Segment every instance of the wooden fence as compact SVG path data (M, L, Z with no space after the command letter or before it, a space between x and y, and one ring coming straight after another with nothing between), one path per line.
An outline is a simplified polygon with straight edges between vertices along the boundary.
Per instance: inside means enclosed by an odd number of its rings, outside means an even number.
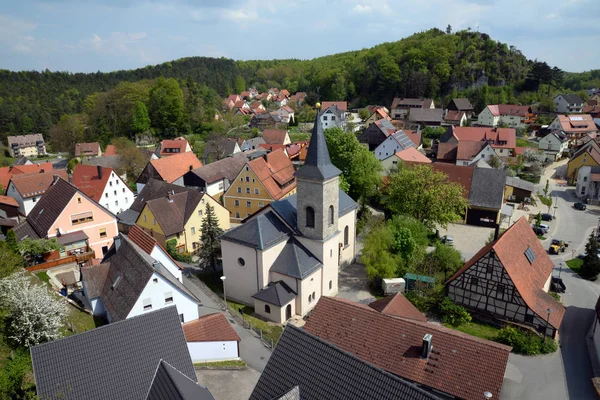
M43 263L31 266L25 268L27 271L32 272L50 269L60 265L63 265L76 262L81 263L93 258L96 254L92 251L81 254L69 256L50 261Z

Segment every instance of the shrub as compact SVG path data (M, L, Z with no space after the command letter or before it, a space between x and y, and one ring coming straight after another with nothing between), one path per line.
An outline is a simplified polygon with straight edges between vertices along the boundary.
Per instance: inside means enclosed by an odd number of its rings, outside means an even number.
M420 311L426 313L439 311L438 303L439 305L442 301L442 298L444 294L443 286L440 288L425 288L421 290L413 290L406 293L405 297Z
M464 323L470 322L472 319L471 315L467 312L465 308L461 306L456 304L449 298L446 296L439 306L440 314L443 322L449 324L453 326L458 326Z
M511 326L508 326L500 330L494 341L505 344L513 347L513 352L520 354L527 355L547 354L555 352L558 347L556 342L550 338L543 338L530 332L526 332Z

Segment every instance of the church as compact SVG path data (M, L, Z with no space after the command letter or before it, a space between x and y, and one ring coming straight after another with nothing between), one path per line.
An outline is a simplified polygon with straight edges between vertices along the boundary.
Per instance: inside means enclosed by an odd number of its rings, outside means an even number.
M321 296L335 296L338 291L338 273L341 265L354 261L355 253L357 203L338 187L341 171L331 163L322 126L318 114L313 128L305 164L294 173L297 183L296 194L271 203L255 213L240 226L221 235L224 287L228 298L253 306L256 314L275 322L282 323L296 315L303 317L315 306Z

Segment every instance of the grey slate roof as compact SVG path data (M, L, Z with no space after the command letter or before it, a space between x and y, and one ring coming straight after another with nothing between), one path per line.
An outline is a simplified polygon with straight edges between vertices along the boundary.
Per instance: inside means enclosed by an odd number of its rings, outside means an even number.
M534 184L528 181L515 177L511 177L507 176L506 179L506 186L509 186L532 192L534 191Z
M159 363L146 400L215 400L207 388L199 385L163 360L162 359Z
M283 397L298 385L302 400L369 400L373 399L382 400L425 400L437 398L412 384L373 366L299 328L288 324L251 395L250 400L271 400Z
M41 238L27 220L25 220L15 227L12 229L19 240L22 240L26 238L37 239Z
M31 348L32 361L38 396L43 399L54 398L62 394L61 400L95 400L116 399L145 400L160 360L164 360L196 383L196 377L176 308L172 306L123 321L114 323L98 328Z
M256 216L236 228L224 233L220 238L224 240L244 245L263 250L287 238L293 232L271 211Z
M329 154L322 126L319 113L317 112L311 136L310 143L307 153L304 165L297 170L294 175L299 178L305 178L323 181L340 175L341 171L331 163Z
M254 149L258 148L260 144L264 144L266 143L265 141L262 137L258 136L258 137L247 139L244 144L244 147L250 149Z
M145 205L147 201L167 196L172 190L175 194L185 192L195 192L196 190L168 183L167 182L155 179L150 179L145 185L130 207L130 209L140 213Z
M130 209L128 209L118 214L117 215L118 222L127 225L133 226L136 222L140 214L140 212Z
M568 104L581 104L584 102L583 101L580 96L579 96L575 94L562 94L562 97L566 100Z
M410 110L409 120L413 122L429 122L440 123L444 120L443 109L418 108L414 108Z
M472 111L473 107L469 99L465 98L455 98L451 100L459 111Z
M500 210L503 202L503 197L506 180L506 172L502 169L475 168L473 171L469 197L469 206L481 207Z
M280 281L270 283L265 289L258 292L252 296L254 298L270 304L275 305L280 307L288 303L295 298L297 294L294 290L289 287L284 281Z
M270 271L300 279L303 279L323 266L321 262L304 246L299 241L293 237L290 237L271 267Z
M236 155L216 161L193 170L187 173L193 173L209 184L216 182L225 178L232 182L235 179L243 167L246 163L247 159L244 154L236 154Z

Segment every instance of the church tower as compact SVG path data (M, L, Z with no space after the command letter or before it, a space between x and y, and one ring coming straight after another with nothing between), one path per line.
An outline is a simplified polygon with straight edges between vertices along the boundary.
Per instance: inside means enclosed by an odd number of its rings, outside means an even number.
M320 241L326 241L338 232L339 198L339 176L342 172L331 163L329 154L319 114L320 108L318 103L317 108L317 114L312 132L305 162L303 166L295 172L297 183L297 227L305 238Z

